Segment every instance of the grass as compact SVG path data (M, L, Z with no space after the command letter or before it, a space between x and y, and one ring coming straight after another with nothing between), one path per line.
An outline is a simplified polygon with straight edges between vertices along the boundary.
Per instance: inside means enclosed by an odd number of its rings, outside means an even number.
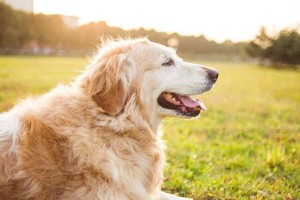
M167 142L167 165L165 169L165 176L166 180L163 186L164 190L183 196L187 196L199 199L300 199L300 73L295 71L283 71L269 68L265 68L252 64L228 62L207 62L202 64L216 67L221 73L215 89L201 96L208 108L208 112L203 112L201 117L195 120L184 120L172 118L166 120L163 125L164 138ZM21 98L46 92L60 82L68 83L88 61L83 58L35 57L0 57L0 111L8 110Z

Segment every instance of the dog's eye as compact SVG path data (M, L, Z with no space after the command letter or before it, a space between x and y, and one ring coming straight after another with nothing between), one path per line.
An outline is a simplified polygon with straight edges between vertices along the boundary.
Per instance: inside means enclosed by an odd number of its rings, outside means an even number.
M165 61L162 65L163 66L170 66L174 65L174 60L173 59L169 59Z

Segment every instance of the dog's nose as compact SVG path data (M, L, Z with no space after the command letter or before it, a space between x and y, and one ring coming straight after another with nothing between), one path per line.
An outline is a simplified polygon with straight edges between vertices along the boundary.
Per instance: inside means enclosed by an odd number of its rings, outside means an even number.
M216 82L218 78L219 72L217 70L213 69L206 69L207 71L207 73L211 81L212 80L214 82Z

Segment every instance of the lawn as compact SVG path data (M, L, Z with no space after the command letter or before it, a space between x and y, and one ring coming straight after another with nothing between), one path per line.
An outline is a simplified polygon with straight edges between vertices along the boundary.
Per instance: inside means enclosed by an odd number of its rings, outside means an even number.
M252 64L228 62L206 62L201 64L216 67L220 72L219 80L213 90L201 96L208 108L208 112L203 112L201 117L195 120L167 119L163 124L162 128L167 145L167 165L165 169L165 182L163 186L164 190L183 196L187 196L199 199L300 199L300 72L267 68ZM0 59L0 111L8 110L21 99L29 95L36 95L47 91L59 83L69 83L87 63L87 58L37 57L2 57Z

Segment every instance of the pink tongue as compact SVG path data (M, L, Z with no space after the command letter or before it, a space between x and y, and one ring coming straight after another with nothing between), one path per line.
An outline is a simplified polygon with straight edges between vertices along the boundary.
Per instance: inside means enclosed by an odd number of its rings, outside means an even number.
M193 108L199 106L201 107L199 102L198 101L194 101L194 100L187 96L182 96L177 94L178 97L181 101L186 107Z

